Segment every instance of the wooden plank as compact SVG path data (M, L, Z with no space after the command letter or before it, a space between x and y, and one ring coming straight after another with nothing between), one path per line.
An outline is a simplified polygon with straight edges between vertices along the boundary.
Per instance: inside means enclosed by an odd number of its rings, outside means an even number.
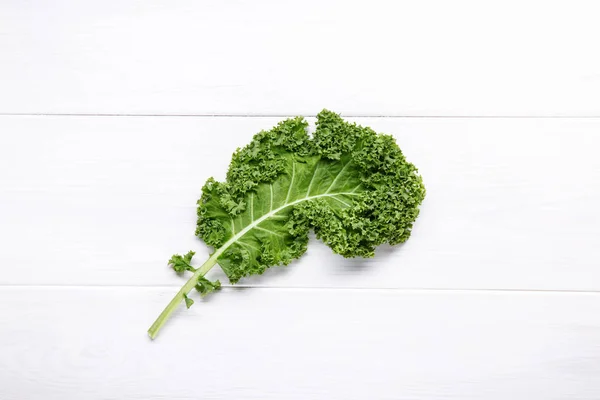
M113 0L92 4L69 0L59 0L52 3L5 1L0 4L0 113L173 114L314 114L325 106L353 115L497 115L543 115L600 116L600 53L595 50L600 32L595 1L506 1L493 3L472 1L387 1L307 0L290 9L289 3L264 0L246 2L149 0L142 5L133 0Z
M166 288L1 288L0 297L0 397L6 400L29 399L33 400L108 399L278 399L435 399L596 400L600 391L600 298L593 294L418 292L360 290L268 289L225 290L206 302L199 301L189 310L182 309L153 343L144 332L171 294Z
M596 156L600 143L600 119L395 119L375 118L356 120L379 131L394 133L407 158L419 167L429 192L412 237L404 246L380 248L376 258L348 260L333 254L327 247L313 239L307 256L285 268L272 269L264 276L242 280L243 285L289 287L468 288L563 290L600 290L600 209L600 159ZM179 286L184 282L165 265L171 254L197 250L196 263L208 258L207 247L195 237L195 205L202 184L211 175L222 180L234 148L247 144L254 133L276 124L275 118L58 117L0 117L0 157L0 266L0 284L113 285L158 285ZM220 271L211 271L210 276L224 278Z

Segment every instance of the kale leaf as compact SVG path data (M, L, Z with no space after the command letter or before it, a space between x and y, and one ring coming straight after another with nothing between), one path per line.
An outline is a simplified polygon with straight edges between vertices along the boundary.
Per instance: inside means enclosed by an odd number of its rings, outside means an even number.
M193 251L183 256L174 255L169 262L177 272L192 271L193 275L150 328L149 333L153 339L173 310L184 300L189 309L193 301L186 296L194 286L204 295L221 287L219 282L211 282L203 277L215 264L219 264L232 284L247 276L261 274L269 267L288 264L305 253L310 230L336 253L346 257L373 257L375 248L383 243L396 244L408 240L425 194L425 188L415 166L407 161L392 136L377 133L370 128L347 122L333 112L323 110L317 117L317 128L312 138L307 134L308 123L300 117L283 121L271 130L257 133L250 144L234 152L225 183L210 178L205 184L198 205L197 236L214 249L209 259L198 270L190 265Z

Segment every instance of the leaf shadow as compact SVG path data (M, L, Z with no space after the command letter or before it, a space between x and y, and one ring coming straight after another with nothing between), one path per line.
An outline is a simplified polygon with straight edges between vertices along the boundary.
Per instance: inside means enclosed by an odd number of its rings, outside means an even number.
M401 243L396 245L383 244L377 247L375 251L375 256L370 258L345 258L332 252L328 246L311 234L309 241L309 251L313 250L318 252L323 251L319 256L325 268L329 266L329 271L335 274L362 274L364 271L371 270L385 264L385 261L398 254L404 247L405 243ZM223 290L240 294L247 292L248 290L263 287L279 287L276 285L272 286L271 283L293 272L293 268L302 268L303 258L298 259L300 260L295 260L288 265L270 267L263 274L246 277L236 284L230 284L227 277L221 268L215 268L211 273L209 279L214 280L219 279L223 285ZM214 293L201 299L195 298L203 303L211 302L213 298L219 298L218 293Z
M288 265L276 266L268 268L263 274L259 275L254 275L247 277L243 279L243 285L248 286L262 286L275 278L284 276L290 273L292 269L296 267L298 263L296 259ZM239 287L238 285L233 287Z
M255 287L268 286L270 281L277 280L275 278L284 276L291 273L292 269L298 264L298 260L295 260L288 265L276 266L268 268L262 275L254 275L245 277L235 284L231 284L228 278L221 268L216 268L211 272L210 279L213 280L219 280L227 290L243 291ZM205 299L213 297L209 295Z
M361 272L367 269L371 269L384 263L381 262L387 260L393 256L398 254L404 247L405 243L401 243L393 246L388 244L381 244L375 251L375 256L370 258L363 258L361 257L344 259L344 261L336 264L347 272Z

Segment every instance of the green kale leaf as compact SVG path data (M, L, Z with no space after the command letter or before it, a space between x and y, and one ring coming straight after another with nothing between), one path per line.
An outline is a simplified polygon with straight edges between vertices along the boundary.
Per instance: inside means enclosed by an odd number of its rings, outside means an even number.
M176 254L169 262L177 272L190 271L195 273L148 331L153 339L174 308L184 299L191 306L187 294L194 286L204 295L220 287L220 282L211 283L203 277L215 264L219 264L232 284L245 277L264 273L267 268L288 264L306 252L310 230L336 253L346 257L373 257L375 248L383 243L396 244L408 240L425 194L425 188L415 166L407 161L392 136L377 133L370 128L347 122L333 112L323 110L317 117L317 129L311 138L307 132L308 123L300 117L283 121L271 130L257 133L250 144L234 152L225 182L218 182L211 177L204 185L198 207L197 236L214 249L208 261L197 269L190 265L193 251L183 257Z

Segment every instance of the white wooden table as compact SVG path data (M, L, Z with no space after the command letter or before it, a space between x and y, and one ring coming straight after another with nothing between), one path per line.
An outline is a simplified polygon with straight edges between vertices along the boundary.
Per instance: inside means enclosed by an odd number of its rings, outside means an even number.
M153 1L55 2L5 0L0 7L0 400L140 399L149 400L218 399L302 400L407 399L594 399L600 399L600 69L598 6L594 1L411 2L397 1ZM195 236L195 203L208 176L223 179L232 151L286 116L306 115L310 122L323 107L342 113L346 118L395 136L408 159L419 167L429 193L411 239L403 247L381 247L373 260L345 260L314 239L302 260L240 283L178 312L154 343L147 338L146 329L183 282L165 264L170 255L196 249L198 261L208 256L208 249ZM225 278L219 271L211 271L211 278Z

